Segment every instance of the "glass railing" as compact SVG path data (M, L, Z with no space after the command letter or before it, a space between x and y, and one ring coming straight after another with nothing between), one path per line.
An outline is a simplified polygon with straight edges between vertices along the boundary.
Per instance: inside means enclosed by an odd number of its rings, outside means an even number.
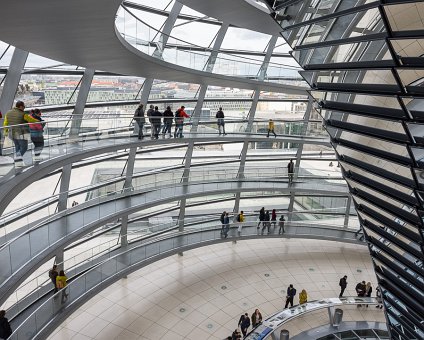
M60 196L65 194L68 198L67 206L71 207L74 193L84 193L86 197L85 203L93 199L119 194L124 191L123 186L126 177L122 176L115 179L87 186L50 196L49 198L33 202L14 211L12 211L0 217L0 239L3 238L3 243L16 236L11 233L17 230L24 227L28 229L36 228L35 221L51 216L57 213L57 203ZM146 174L134 174L132 181L133 190L149 190L158 188L162 186L169 186L178 185L186 179L183 176L183 169L172 169L172 170ZM340 171L333 170L309 169L301 168L295 170L295 182L307 181L307 183L312 183L312 181L320 181L325 184L330 183L334 184L338 186L338 191L342 191L347 187L341 175ZM211 169L191 169L189 177L187 178L189 182L210 181L236 179L238 175L239 167L231 167ZM265 178L279 180L288 179L287 167L277 167L269 168L265 170L261 167L247 167L244 172L244 178Z
M248 57L220 51L216 56L212 56L212 49L193 44L189 42L179 39L154 28L135 15L131 10L124 6L120 6L115 23L118 32L120 33L127 43L143 53L161 60L190 69L229 76L261 80L259 75L263 60L259 60ZM303 70L299 67L269 62L264 80L277 83L284 83L288 85L300 86L301 85L306 88L304 81L299 75L298 71ZM161 36L166 38L168 46L164 46Z
M130 142L136 142L132 116L123 116L111 118L105 118L99 114L98 118L78 116L73 116L68 119L46 120L44 128L44 148L36 150L29 133L28 124L24 124L0 128L4 137L3 146L3 155L8 157L1 157L0 170L0 177L13 174L23 167L35 165L42 161L69 154L104 147L104 153L108 153L107 148L114 145L128 144ZM247 132L248 125L247 120L238 118L229 118L225 120L226 136L219 136L215 119L199 119L195 122L198 124L197 132L191 132L192 121L187 119L183 127L183 134L187 137L194 137L205 138L205 142L217 137L223 140L248 134L253 137L265 137L267 130L267 120L255 120L255 128ZM328 136L323 136L311 130L299 129L297 122L289 121L276 121L275 130L278 136L277 141L282 142L286 139L300 139L291 142L299 143L306 142L326 145L329 140ZM20 139L28 141L29 150L23 156L23 161L14 162L12 157L16 156L15 146L11 138L13 131L23 131L23 134L19 133ZM169 136L159 133L161 138L157 143L178 143L181 139L170 139L166 142L162 141ZM144 135L150 136L151 125L146 123ZM175 130L175 124L172 125L172 135ZM154 142L149 140L148 146ZM293 124L297 127L290 128ZM303 130L307 131L302 134Z
M132 268L139 268L144 261L149 261L166 257L195 245L201 246L204 242L209 244L212 240L222 241L221 225L210 227L197 227L193 230L184 232L173 232L146 242L140 245L124 249L120 254L116 254L80 275L70 282L66 288L67 299L61 300L62 291L51 296L27 318L23 322L13 333L10 339L28 339L34 336L49 323L58 312L75 304L75 308L83 301L83 297L90 292L97 291L100 284L104 288L111 283L118 277L130 273ZM343 228L326 227L306 228L287 225L286 233L291 236L303 237L307 236L330 239L341 241L345 238L351 241L355 240L354 231L349 232ZM261 237L256 226L256 221L252 224L246 223L233 223L228 234L228 240L239 238ZM275 227L271 233L276 233Z

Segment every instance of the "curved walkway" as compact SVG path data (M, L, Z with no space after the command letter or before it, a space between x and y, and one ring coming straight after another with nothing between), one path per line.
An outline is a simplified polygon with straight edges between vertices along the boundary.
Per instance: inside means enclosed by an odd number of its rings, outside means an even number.
M250 89L293 94L306 95L307 88L252 80L215 74L174 65L140 52L121 37L115 26L115 18L122 0L111 0L107 1L95 0L90 1L80 0L69 1L61 0L42 0L35 2L31 0L22 0L18 2L11 0L4 0L2 4L2 20L0 20L0 39L21 49L55 60L92 69L106 71L124 75L135 76L181 82ZM19 13L20 24L16 25L16 13Z
M198 230L182 233L173 233L144 244L134 244L125 249L119 249L119 253L86 272L70 283L67 288L68 298L65 303L61 304L60 298L55 295L50 297L29 317L19 326L15 325L16 329L10 339L43 339L49 334L70 314L90 298L120 278L140 268L156 261L178 253L213 244L245 239L286 237L307 238L365 244L356 239L355 232L340 228L304 227L289 227L283 235L271 233L266 235L259 235L255 224L243 228L240 236L236 228L232 228L229 233L229 237L225 239L221 238L220 228L211 228L204 230Z
M322 190L322 184L317 183L315 188L311 190L311 182L295 183L293 187L286 181L280 181L273 179L247 179L241 180L235 177L233 180L229 179L225 182L212 182L181 184L169 187L163 187L147 192L143 190L124 193L109 197L102 197L80 205L76 208L55 215L44 221L38 226L21 235L4 246L0 251L1 264L0 269L0 286L1 290L0 303L1 305L6 299L35 268L53 256L58 249L62 249L82 236L98 228L107 223L140 210L183 199L229 192L235 193L240 192L266 191L277 192L291 192L295 189L297 193L303 193L347 197L347 186L328 184Z
M185 133L185 137L181 139L138 140L136 136L114 137L84 141L77 140L73 142L69 141L61 145L54 145L50 147L49 154L51 158L28 168L20 169L12 167L8 175L4 177L0 184L0 188L3 195L0 199L0 214L4 211L9 203L26 187L31 183L45 176L49 173L64 166L81 160L85 158L92 157L104 153L110 153L118 150L139 147L146 147L161 146L167 144L174 144L180 147L191 142L198 143L216 141L216 145L222 142L243 142L246 140L254 142L288 142L331 146L327 138L309 137L276 136L277 138L270 139L263 135L253 134L228 134L224 137L220 137L216 135L197 133Z

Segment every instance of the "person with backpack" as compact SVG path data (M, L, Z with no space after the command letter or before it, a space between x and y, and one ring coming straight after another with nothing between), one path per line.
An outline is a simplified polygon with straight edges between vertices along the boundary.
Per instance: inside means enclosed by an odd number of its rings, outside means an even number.
M44 121L41 117L41 112L39 109L35 109L30 112L31 117L39 121L39 123L29 123L30 134L31 140L34 145L34 151L35 161L40 160L39 158L43 149L44 145L44 140L43 133L44 127L46 123Z
M220 136L221 134L221 128L222 126L222 131L223 135L226 135L225 131L225 127L224 114L222 110L222 107L220 107L216 114L217 122L219 133Z
M134 115L134 119L138 126L138 139L142 139L144 138L143 131L143 127L145 123L145 120L144 113L145 115L143 103L142 105L141 103L135 111Z
M168 132L171 139L171 133L172 125L174 117L174 114L171 109L168 105L166 109L163 113L164 121L163 131L162 129L163 138L165 138L165 136Z
M52 269L50 270L48 274L50 279L51 279L52 283L54 286L54 293L57 293L58 289L56 283L56 279L59 274L57 270L57 265L53 265Z
M5 316L6 315L6 311L4 310L0 310L0 339L5 339L9 338L12 333L12 330L10 324L8 320Z
M285 221L284 215L281 215L280 219L279 220L279 234L281 234L285 232L285 227L284 229Z
M189 118L190 116L184 111L185 107L186 106L180 106L182 107L178 109L175 114L175 122L176 124L174 134L174 138L181 138L185 137L183 135L184 118Z
M347 277L345 274L345 276L341 278L339 282L339 286L341 287L341 291L340 292L339 297L342 297L345 290L347 286Z
M284 309L285 308L287 308L290 303L290 307L293 307L293 300L296 295L296 290L291 283L287 289L286 301Z

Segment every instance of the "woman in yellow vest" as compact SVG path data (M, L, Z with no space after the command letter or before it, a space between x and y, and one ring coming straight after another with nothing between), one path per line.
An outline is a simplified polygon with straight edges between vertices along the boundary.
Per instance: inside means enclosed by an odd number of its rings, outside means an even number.
M66 294L67 278L63 270L61 270L56 278L56 288L62 292L61 302L64 303L68 296L68 294Z
M268 138L271 131L274 135L274 137L278 137L277 136L274 130L275 126L273 121L271 120L273 119L269 119L268 128L268 132L267 136Z
M303 304L307 302L308 296L307 298L307 293L305 289L303 289L299 294L299 304Z

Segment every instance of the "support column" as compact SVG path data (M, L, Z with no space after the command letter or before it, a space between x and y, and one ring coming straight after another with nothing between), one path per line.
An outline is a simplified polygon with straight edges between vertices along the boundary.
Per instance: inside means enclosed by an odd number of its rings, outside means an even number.
M349 222L350 212L352 200L352 197L349 195L347 200L346 207L344 222L344 227L347 228L348 228Z
M78 136L82 121L82 117L89 93L91 86L92 81L94 76L95 70L91 69L85 69L80 85L77 98L72 115L71 124L70 137L76 137Z
M28 56L28 52L15 48L5 79L2 92L0 98L0 111L3 115L3 117L0 121L0 126L3 126L3 122L6 112L12 108L16 94L17 90L21 77L22 71L25 65ZM0 155L2 155L2 149L3 141L2 130L0 130Z
M258 81L263 81L265 78L266 72L274 49L278 38L278 36L272 36L269 42L267 49L266 54L258 74ZM245 132L249 134L252 130L256 110L260 95L260 90L255 90L253 99L251 107L248 114L248 121ZM245 139L240 157L240 161L238 173L238 178L243 180L244 176L245 165L247 156L249 141ZM241 192L237 192L235 196L235 201L233 211L236 214L239 210L241 196Z
M213 49L208 60L205 71L208 72L212 72L221 46L226 34L229 27L229 23L227 23L223 22L217 34L213 47Z

